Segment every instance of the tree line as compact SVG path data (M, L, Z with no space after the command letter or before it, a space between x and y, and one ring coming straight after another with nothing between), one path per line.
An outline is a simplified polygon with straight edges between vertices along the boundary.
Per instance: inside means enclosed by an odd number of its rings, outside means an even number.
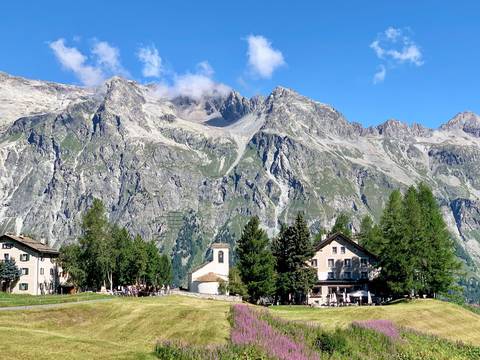
M82 221L82 235L77 243L64 245L60 248L59 263L63 271L68 273L69 280L75 288L88 289L98 289L103 287L112 289L121 285L144 284L148 286L158 287L172 284L173 272L170 257L165 254L161 254L154 241L146 241L139 235L132 237L126 229L108 221L104 205L99 199L94 199L91 207L84 215Z
M452 290L452 286L460 273L461 263L456 259L454 242L444 220L439 206L430 188L422 182L417 186L410 186L403 196L398 189L392 192L382 214L379 224L375 224L368 216L361 221L359 243L379 257L380 274L379 281L384 290L394 296L411 295L423 295L432 296Z
M400 297L404 295L421 295L434 296L439 293L446 293L452 288L461 264L456 260L454 243L431 190L427 185L421 183L417 186L410 186L403 196L399 189L392 192L377 225L368 215L362 219L359 232L356 236L360 244L372 253L378 256L380 274L374 285L379 292L387 296ZM303 214L299 213L292 225L283 225L278 235L270 240L257 217L252 217L244 228L236 249L238 260L235 268L231 269L228 287L231 294L238 294L255 303L264 298L269 298L282 303L304 303L307 295L317 280L316 270L309 265L309 260L314 256L315 246L327 232L322 229L312 238ZM347 214L341 212L329 234L340 232L348 236L352 236L351 220Z

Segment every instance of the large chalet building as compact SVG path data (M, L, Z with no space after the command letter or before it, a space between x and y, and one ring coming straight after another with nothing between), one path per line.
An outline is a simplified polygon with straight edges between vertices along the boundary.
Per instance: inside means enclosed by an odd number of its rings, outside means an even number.
M335 233L322 241L315 247L315 254L309 264L316 269L318 280L308 297L308 304L313 305L322 305L331 303L332 299L336 299L339 301L347 294L352 294L359 291L365 294L370 290L371 281L378 275L377 261L377 257L350 238L340 233Z
M26 236L7 233L0 236L0 261L4 261L15 260L16 265L21 271L21 277L12 285L11 289L6 289L4 283L0 283L0 290L5 291L9 290L13 293L20 294L40 295L53 293L57 290L59 283L59 270L56 262L59 252L38 241Z

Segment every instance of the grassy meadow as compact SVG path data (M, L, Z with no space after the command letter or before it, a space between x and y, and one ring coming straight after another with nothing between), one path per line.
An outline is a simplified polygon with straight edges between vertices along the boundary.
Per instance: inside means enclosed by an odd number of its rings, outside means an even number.
M102 299L111 298L111 296L102 294L90 293L81 293L69 295L38 295L38 296L18 294L11 294L3 292L0 292L0 307L10 307L21 306L40 305L66 303L82 301Z
M480 315L455 304L429 299L415 300L408 302L402 302L387 306L324 308L313 308L301 306L277 306L271 308L272 313L277 316L289 320L306 322L318 324L328 329L345 328L355 321L375 319L382 319L391 320L397 325L425 333L434 335L454 341L460 341L474 345L480 346Z
M58 307L27 310L0 311L0 353L4 359L154 359L158 356L163 359L197 359L210 358L212 346L231 346L230 336L245 339L242 331L251 331L253 327L246 322L244 330L238 329L236 320L231 328L231 303L178 296L142 298L112 298L108 301L73 304ZM271 324L271 333L277 337L265 336L261 346L275 348L281 339L286 344L290 343L286 336L304 343L305 349L320 353L307 358L352 359L392 359L399 360L480 359L480 349L466 348L455 343L460 341L480 346L480 315L456 305L433 300L420 300L386 306L317 309L299 306L276 306L268 309L253 307L261 316L257 320L252 312L249 321ZM372 319L383 319L392 321L401 333L401 340L394 341L372 330L349 326L353 322ZM192 357L167 346L155 355L154 350L157 342L179 344L184 349L201 349L202 357ZM255 350L250 347L249 359L270 359L267 354L273 354L268 349L262 348ZM244 349L233 346L225 359L244 359ZM320 334L328 341L321 351L317 349ZM331 353L324 353L326 345L334 348ZM404 326L419 332L404 331ZM437 336L424 336L426 332ZM261 325L255 331L265 327ZM260 338L254 334L253 339Z
M144 359L154 358L153 351L158 339L180 340L195 345L220 344L227 343L230 326L228 321L229 303L172 296L159 298L115 298L110 301L78 304L49 309L0 312L0 353L4 358L17 359Z

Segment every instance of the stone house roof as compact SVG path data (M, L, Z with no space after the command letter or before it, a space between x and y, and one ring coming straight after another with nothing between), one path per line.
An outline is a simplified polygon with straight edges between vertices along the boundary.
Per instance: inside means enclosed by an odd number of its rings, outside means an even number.
M60 252L44 244L39 241L23 235L16 235L9 233L0 236L0 241L4 241L8 240L16 242L21 244L40 254L47 254L53 256L58 256Z

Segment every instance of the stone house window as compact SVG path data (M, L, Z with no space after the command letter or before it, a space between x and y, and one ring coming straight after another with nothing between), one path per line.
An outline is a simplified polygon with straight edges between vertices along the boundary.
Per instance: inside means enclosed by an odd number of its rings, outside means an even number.
M332 247L332 254L337 254L337 247L335 246L336 247Z
M21 270L21 274L24 275L28 275L29 273L29 269L27 268L22 268Z
M312 259L311 262L311 266L313 267L317 267L317 259Z
M333 268L334 266L334 259L328 259L328 267Z
M27 291L28 289L28 283L20 283L19 286L19 290L23 291Z
M341 254L345 254L345 248L343 245L340 249Z
M30 255L28 254L21 254L20 257L20 261L29 261L30 257Z

